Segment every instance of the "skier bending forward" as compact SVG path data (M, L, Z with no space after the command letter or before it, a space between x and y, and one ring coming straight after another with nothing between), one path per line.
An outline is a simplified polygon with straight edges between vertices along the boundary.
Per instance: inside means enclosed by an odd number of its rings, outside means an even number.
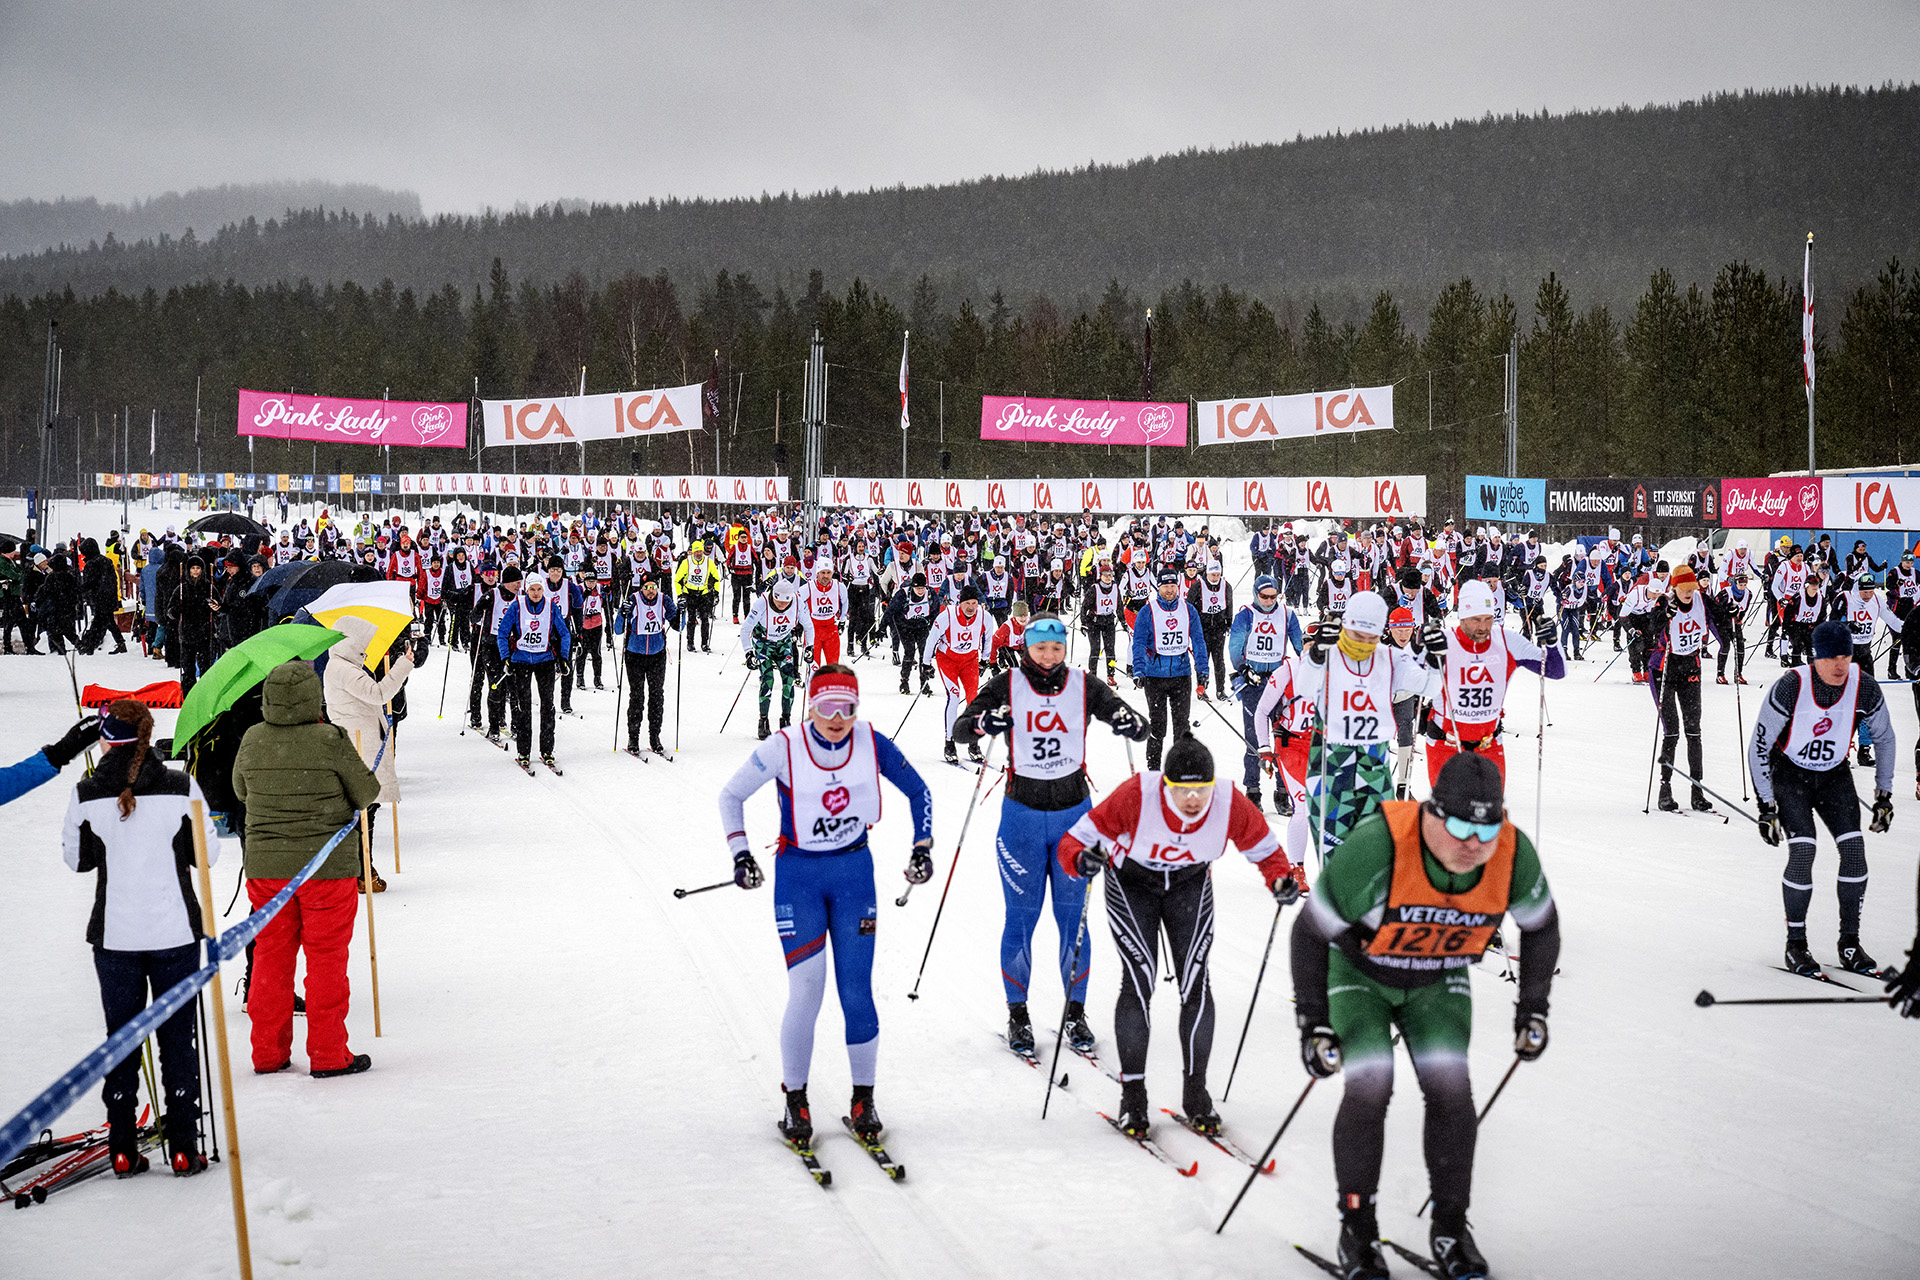
M780 1127L788 1141L805 1147L813 1136L807 1092L815 1024L826 991L826 944L831 937L837 990L845 1023L853 1090L848 1120L860 1138L877 1141L883 1127L873 1102L879 1027L870 984L878 913L868 830L880 820L882 775L907 797L914 827L913 848L905 874L909 883L921 884L932 878L931 792L891 740L858 717L857 677L849 667L834 662L820 667L809 680L805 720L765 738L721 791L720 811L740 888L755 889L764 882L745 831L744 802L770 781L777 782L782 827L776 846L774 909L789 976L789 996L781 1036L786 1111Z
M1467 1062L1473 1006L1468 966L1479 960L1507 912L1521 929L1515 1050L1521 1060L1535 1060L1546 1048L1548 995L1560 943L1555 906L1532 843L1506 819L1500 771L1486 755L1462 753L1445 764L1427 801L1388 801L1354 827L1322 871L1292 932L1291 959L1303 1060L1309 1074L1323 1079L1346 1067L1346 1088L1333 1130L1334 1161L1342 1223L1338 1258L1348 1280L1381 1280L1389 1275L1379 1248L1375 1205L1394 1070L1393 1029L1401 1032L1426 1100L1425 1148L1433 1205L1431 1247L1442 1277L1484 1277L1487 1267L1466 1226L1477 1130Z

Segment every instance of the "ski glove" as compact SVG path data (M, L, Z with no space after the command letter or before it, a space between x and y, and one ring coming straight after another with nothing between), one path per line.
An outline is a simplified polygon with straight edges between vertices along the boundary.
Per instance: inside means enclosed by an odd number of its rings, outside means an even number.
M43 747L42 751L49 762L57 769L63 768L84 750L97 742L100 735L100 724L98 718L90 716L79 721L56 742Z
M1779 816L1778 806L1775 802L1762 800L1758 802L1759 817L1758 822L1760 837L1771 846L1779 846L1784 838L1784 828Z
M1422 733L1431 740L1437 742L1444 742L1447 737L1446 729L1439 716L1429 707L1421 727Z
M1901 973L1886 983L1889 1000L1896 1014L1907 1018L1920 1019L1920 938L1916 938L1915 946L1907 953L1908 963Z
M756 889L764 883L764 876L750 852L742 852L734 856L734 882L743 889Z
M915 885L927 883L934 875L934 865L927 842L914 845L904 877L911 884Z
M1893 815L1893 809L1890 791L1878 790L1875 794L1868 831L1875 833L1885 833L1889 830Z
M1547 1046L1549 1036L1547 1020L1545 1014L1517 1012L1515 1024L1515 1053L1521 1060L1530 1062L1539 1058Z
M750 671L758 668L759 664L759 652L755 649L749 649L745 656L745 664Z
M1420 633L1420 642L1428 664L1438 670L1444 666L1447 643L1445 633L1438 620L1429 618Z
M1318 1079L1330 1078L1341 1070L1343 1063L1340 1039L1329 1026L1302 1018L1301 1023L1301 1055L1305 1068L1310 1075Z
M1341 620L1335 616L1319 620L1312 630L1309 645L1315 651L1314 656L1316 660L1324 660L1320 655L1327 649L1337 644L1342 628Z
M1257 868L1267 880L1267 887L1278 904L1283 907L1291 905L1298 901L1304 887L1304 869L1287 863L1283 853L1277 852L1258 864Z
M1090 879L1099 873L1108 863L1107 855L1098 845L1081 848L1076 859L1076 869L1079 876L1084 879Z
M975 718L977 729L982 736L995 736L1009 732L1013 724L1010 707L993 706L982 711Z
M1143 741L1150 736L1150 726L1146 718L1124 704L1116 708L1110 719L1110 725L1115 735L1135 741Z

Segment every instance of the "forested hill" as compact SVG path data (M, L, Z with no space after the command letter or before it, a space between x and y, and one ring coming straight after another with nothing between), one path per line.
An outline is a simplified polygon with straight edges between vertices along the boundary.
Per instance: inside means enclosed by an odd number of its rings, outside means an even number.
M0 203L0 254L24 255L64 246L81 247L104 242L110 237L121 243L181 237L190 230L203 237L250 217L263 220L282 215L289 208L349 208L361 214L397 215L418 220L422 212L419 195L360 184L291 181L199 188L127 204L103 203L93 198L44 200L28 199Z
M1920 86L1728 94L1683 105L1414 125L935 187L729 200L672 200L571 211L421 220L314 213L241 224L192 242L120 244L0 260L0 295L155 289L210 278L256 285L282 280L392 282L427 294L452 281L470 295L497 256L515 280L555 281L577 271L596 284L634 271L705 280L722 268L792 288L818 267L831 285L858 276L899 297L924 273L951 294L1089 298L1115 277L1148 295L1186 280L1229 285L1269 298L1369 298L1379 287L1422 298L1465 276L1483 288L1526 294L1550 270L1585 298L1625 307L1662 265L1681 280L1710 281L1725 262L1745 258L1775 273L1797 269L1800 243L1814 230L1823 288L1851 288L1891 258L1920 259Z

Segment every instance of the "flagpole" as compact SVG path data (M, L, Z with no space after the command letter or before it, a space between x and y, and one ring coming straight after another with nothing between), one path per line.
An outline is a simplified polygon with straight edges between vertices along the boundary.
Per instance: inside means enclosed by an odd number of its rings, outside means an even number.
M907 434L909 426L908 393L908 343L910 339L910 330L903 332L903 346L899 387L901 399L900 414L900 426L902 433L902 474L903 482L908 476L908 441Z
M1813 235L1810 231L1807 236L1803 275L1803 370L1808 412L1808 475L1816 475L1815 456L1814 384L1815 378L1813 334L1813 298L1811 286L1811 258L1813 246Z

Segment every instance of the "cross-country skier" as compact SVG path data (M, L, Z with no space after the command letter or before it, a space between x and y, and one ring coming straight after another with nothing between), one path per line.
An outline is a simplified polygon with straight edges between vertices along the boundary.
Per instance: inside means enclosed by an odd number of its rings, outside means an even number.
M473 667L469 695L469 727L482 730L481 708L484 691L486 710L485 737L502 745L501 730L506 714L507 693L504 661L494 640L507 611L517 599L522 575L517 565L510 565L503 571L491 563L485 564L474 587L469 613L472 623L468 644Z
M848 615L848 600L845 586L835 580L833 563L825 548L815 560L812 577L802 594L803 604L810 621L808 648L810 665L817 667L839 662L841 646L840 624Z
M1704 758L1701 731L1701 662L1709 636L1723 643L1729 624L1716 599L1700 588L1693 568L1683 564L1672 572L1668 580L1669 594L1660 597L1647 614L1646 630L1651 637L1648 662L1649 686L1655 697L1662 734L1659 806L1663 811L1679 811L1671 790L1672 765L1682 727L1686 735L1690 776L1696 780L1691 791L1691 807L1698 812L1712 809L1698 781L1704 778Z
M1389 1275L1379 1248L1375 1203L1383 1154L1385 1117L1393 1089L1395 1028L1409 1053L1426 1102L1425 1152L1433 1204L1431 1254L1443 1277L1485 1277L1488 1268L1466 1224L1476 1140L1476 1118L1467 1063L1473 1008L1468 966L1480 959L1507 913L1521 929L1514 1051L1524 1060L1537 1059L1547 1046L1549 992L1560 944L1557 912L1533 845L1506 817L1500 773L1486 757L1466 752L1448 761L1427 801L1390 801L1354 828L1320 875L1292 933L1292 968L1303 1064L1321 1079L1345 1069L1345 1091L1332 1134L1342 1224L1338 1259L1348 1280L1382 1280Z
M1876 764L1875 793L1868 830L1884 834L1891 825L1894 735L1885 700L1871 673L1852 662L1852 634L1845 623L1829 619L1812 633L1812 661L1784 672L1771 687L1756 717L1748 762L1758 800L1760 836L1770 845L1788 844L1788 861L1782 880L1787 928L1785 967L1799 974L1815 975L1821 972L1806 943L1806 913L1812 897L1812 865L1816 850L1815 814L1826 824L1838 847L1839 957L1842 968L1872 974L1879 967L1860 945L1859 920L1868 878L1864 838L1860 832L1859 801L1846 759L1856 725L1866 724L1885 749Z
M613 623L614 636L626 636L621 655L630 692L626 721L628 754L640 755L639 736L643 716L648 726L649 749L655 754L666 755L661 739L665 708L664 692L667 663L666 629L681 629L683 613L672 594L660 591L660 579L651 572L642 578L639 591L622 603ZM767 682L763 679L763 718Z
M563 668L570 654L571 638L557 602L545 592L545 579L537 575L527 580L523 595L507 606L495 634L499 654L505 663L518 765L530 772L533 691L537 687L540 699L539 742L542 763L557 772L554 758L556 654Z
M1105 892L1108 919L1121 960L1123 979L1114 1017L1122 1086L1118 1125L1130 1137L1148 1136L1151 1114L1145 1081L1150 1029L1150 1000L1157 985L1159 935L1164 931L1181 998L1180 1039L1183 1063L1182 1111L1187 1125L1202 1134L1217 1134L1222 1126L1206 1085L1215 1014L1208 973L1214 922L1211 866L1231 842L1260 872L1277 901L1284 906L1299 899L1305 870L1292 865L1259 808L1229 782L1216 781L1213 757L1205 745L1191 736L1178 739L1167 752L1165 770L1132 775L1074 824L1059 842L1058 865L1068 877L1087 877L1110 865Z
M946 695L943 750L947 762L958 764L954 728L958 716L978 694L980 660L986 652L991 630L991 616L981 607L979 589L970 581L960 588L958 602L941 610L931 632L932 655ZM969 758L977 763L982 758L976 741L969 745Z
M1105 721L1116 734L1135 740L1146 738L1146 720L1103 684L1066 664L1066 626L1056 615L1041 614L1025 626L1025 651L1014 671L995 674L955 719L952 735L977 755L980 738L1006 735L1009 743L1009 766L996 843L1005 907L1000 966L1009 1012L1008 1042L1015 1052L1031 1056L1035 1043L1027 1005L1032 964L1032 939L1050 889L1059 942L1059 968L1069 1001L1067 1035L1077 1050L1091 1051L1095 1039L1085 1020L1083 1000L1091 954L1083 946L1077 973L1073 961L1085 885L1054 860L1060 839L1089 808L1089 787L1084 768L1088 726L1093 717Z
M1180 594L1182 574L1170 565L1157 571L1157 592L1137 611L1132 628L1132 671L1137 686L1145 690L1151 727L1146 749L1148 770L1158 769L1169 732L1176 739L1190 735L1191 690L1208 667L1208 651L1199 611Z
M1260 773L1263 737L1258 709L1270 677L1286 657L1289 646L1297 653L1302 647L1302 634L1297 614L1282 601L1279 582L1265 573L1254 580L1251 601L1235 615L1227 640L1228 661L1234 673L1233 688L1241 705L1246 749L1243 759L1242 788L1256 807L1261 803ZM1276 807L1285 813L1290 807L1279 802L1288 794L1283 782L1277 790Z
M801 645L811 641L811 623L794 587L786 578L776 576L750 607L742 623L741 644L747 667L758 670L758 737L764 740L770 736L769 712L773 683L777 672L782 682L780 724L782 730L791 724L791 709L799 676Z
M1080 615L1081 626L1088 638L1088 654L1086 672L1099 677L1099 662L1104 649L1107 685L1117 687L1114 673L1116 622L1122 607L1122 589L1115 579L1112 562L1103 556L1097 563L1093 581L1087 584L1083 594Z
M868 830L880 821L882 776L908 799L914 839L905 877L911 884L925 883L933 875L931 791L889 738L858 718L858 681L852 669L837 663L817 668L809 682L805 720L762 741L721 791L719 806L738 886L753 890L764 882L746 834L744 802L770 781L777 785L781 823L774 863L774 913L788 970L789 996L780 1034L785 1112L780 1127L788 1142L807 1147L812 1137L808 1086L815 1025L826 989L828 941L831 937L834 976L843 1017L853 1087L848 1122L863 1139L877 1140L883 1128L873 1101L880 1026L870 986L878 910Z
M1379 646L1388 616L1384 599L1375 592L1361 591L1353 593L1343 617L1327 617L1317 623L1304 650L1305 669L1295 675L1299 695L1309 699L1316 717L1308 764L1309 826L1318 855L1325 859L1358 821L1374 810L1393 790L1387 749L1397 730L1392 708L1397 694L1408 689L1427 695L1433 686L1427 662L1439 658L1431 650L1426 661L1407 650Z
M924 572L915 570L905 584L897 590L886 615L901 649L899 694L909 694L909 677L917 666L920 678L920 696L931 694L932 664L925 661L925 647L937 602Z
M1444 653L1440 696L1422 729L1430 741L1427 752L1429 783L1433 785L1446 761L1461 750L1484 754L1493 760L1505 779L1504 745L1500 742L1505 701L1513 674L1522 668L1549 679L1565 678L1565 662L1558 645L1544 648L1500 623L1492 594L1483 582L1464 583L1459 594L1458 623L1450 632L1442 632L1435 621L1428 621L1426 649Z
M695 539L691 544L687 557L681 561L674 575L674 592L678 604L688 614L688 625L683 633L687 650L693 650L697 641L700 652L710 653L712 624L720 595L720 566L707 554L704 542Z

